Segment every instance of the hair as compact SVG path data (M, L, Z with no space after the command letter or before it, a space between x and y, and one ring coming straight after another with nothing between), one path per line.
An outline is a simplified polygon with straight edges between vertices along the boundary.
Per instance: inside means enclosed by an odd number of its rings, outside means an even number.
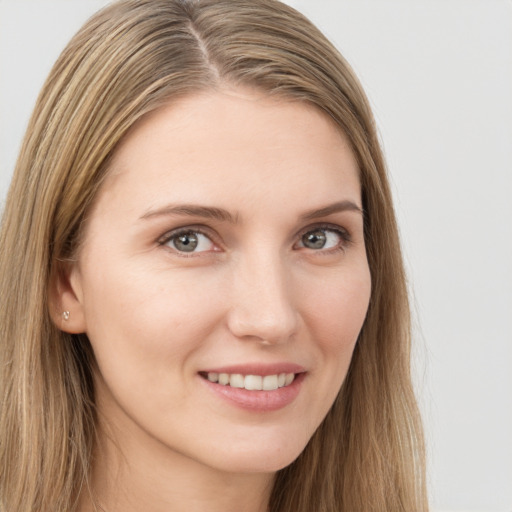
M267 94L316 106L333 119L348 139L359 166L365 222L364 231L372 288L368 312L345 380L333 406L301 455L291 464L277 473L270 501L271 512L332 512L340 510L374 512L418 512L428 510L422 429L410 375L410 325L408 295L390 189L373 117L363 90L347 62L311 22L291 8L274 0L124 0L109 6L94 15L72 39L55 64L39 96L20 153L6 203L0 231L0 358L1 378L0 437L0 510L21 512L73 511L80 493L88 487L92 452L95 445L95 402L92 372L94 357L86 336L63 333L51 320L49 309L50 282L61 263L76 255L86 217L108 170L111 158L123 137L143 116L183 96L227 86L253 87Z

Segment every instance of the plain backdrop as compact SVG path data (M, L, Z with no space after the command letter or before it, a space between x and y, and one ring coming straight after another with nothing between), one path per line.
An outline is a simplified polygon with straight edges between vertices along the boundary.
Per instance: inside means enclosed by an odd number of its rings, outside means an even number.
M390 170L411 288L415 323L415 377L425 421L429 458L429 476L433 510L442 511L512 512L512 1L503 0L291 0L287 1L310 17L335 43L359 75L372 103ZM107 1L97 0L0 0L0 202L4 199L23 133L37 94L50 67L70 37L93 12Z

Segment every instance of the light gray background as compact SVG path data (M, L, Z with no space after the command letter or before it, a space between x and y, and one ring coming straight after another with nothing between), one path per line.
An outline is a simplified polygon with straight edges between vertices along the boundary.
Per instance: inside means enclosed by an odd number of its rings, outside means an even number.
M357 71L372 102L391 172L415 312L415 368L418 391L424 412L429 454L429 479L434 510L512 512L512 1L503 0L287 0L321 26ZM85 19L107 1L99 0L0 0L0 200L5 196L23 132L41 84L61 49Z

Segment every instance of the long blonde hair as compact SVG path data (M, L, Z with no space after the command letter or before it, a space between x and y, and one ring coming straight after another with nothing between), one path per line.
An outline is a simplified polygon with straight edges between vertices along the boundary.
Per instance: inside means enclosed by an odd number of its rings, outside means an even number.
M76 253L86 215L108 169L111 156L124 135L142 116L183 95L228 84L255 87L269 94L308 102L330 115L347 136L359 164L365 217L365 237L372 282L370 305L345 382L330 412L298 459L277 474L270 503L271 512L413 512L427 511L422 430L410 376L410 333L408 299L395 218L383 158L370 108L361 86L343 57L308 20L291 8L273 0L123 0L104 9L89 20L63 51L40 93L16 167L3 216L0 235L0 353L1 383L0 436L0 510L23 512L70 511L76 509L77 498L87 485L95 436L94 388L90 371L94 360L86 335L63 334L50 320L48 297L52 273L58 272L59 264Z

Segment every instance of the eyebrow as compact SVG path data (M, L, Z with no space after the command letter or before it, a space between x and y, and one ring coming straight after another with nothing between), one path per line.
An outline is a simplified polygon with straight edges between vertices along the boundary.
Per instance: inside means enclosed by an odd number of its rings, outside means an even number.
M359 213L363 216L363 209L353 202L349 200L344 200L326 206L318 209L309 210L300 216L301 220L305 221L327 216L337 213L347 211L351 211Z
M238 222L238 214L233 215L225 209L214 207L190 204L180 204L176 205L169 205L159 209L146 212L140 219L148 219L161 216L192 216L212 219L235 224Z
M151 210L139 217L143 220L162 216L184 216L199 217L213 219L223 222L228 222L234 224L239 222L239 213L232 214L228 211L222 208L190 204L178 204L176 205L169 205L155 210ZM346 211L351 211L363 214L363 210L355 203L349 200L344 200L316 209L308 210L300 216L300 220L307 221Z

